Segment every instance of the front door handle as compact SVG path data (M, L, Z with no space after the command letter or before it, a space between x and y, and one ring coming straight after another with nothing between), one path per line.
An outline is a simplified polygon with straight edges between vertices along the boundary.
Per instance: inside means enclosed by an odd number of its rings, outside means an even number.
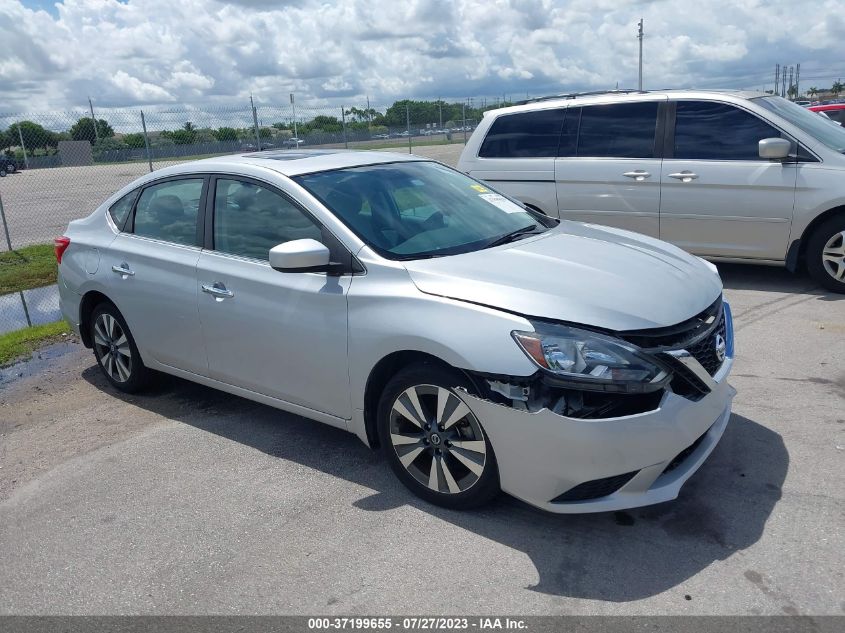
M671 178L677 179L683 182L690 182L700 176L690 171L683 171L681 172L674 173L667 175Z
M125 278L129 276L134 276L135 272L131 270L126 262L123 262L119 265L113 265L111 270L115 273L119 274Z
M623 173L625 177L631 178L637 181L642 181L651 176L649 172L642 170L636 170Z
M201 287L203 292L212 295L215 299L220 300L233 297L234 293L226 288L224 284L220 282L214 282L213 285L202 285Z

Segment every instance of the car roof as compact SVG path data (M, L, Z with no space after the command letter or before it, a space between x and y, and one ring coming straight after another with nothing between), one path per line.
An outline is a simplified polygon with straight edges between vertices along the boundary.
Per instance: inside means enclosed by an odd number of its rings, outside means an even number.
M606 104L617 101L624 102L671 98L675 99L684 98L705 99L722 98L726 97L738 100L742 99L746 100L758 97L771 96L764 92L744 90L728 90L666 89L660 90L637 91L633 90L617 90L567 94L536 98L521 102L515 105L485 112L485 117L489 114L496 115L507 113L557 107L571 107L596 103Z
M305 150L304 149L276 149L258 152L221 156L183 163L166 169L169 174L208 171L224 171L242 166L256 166L272 170L289 177L310 173L359 166L397 162L420 161L431 161L428 158L395 152L338 149L316 150ZM162 170L156 173L161 174L166 170Z

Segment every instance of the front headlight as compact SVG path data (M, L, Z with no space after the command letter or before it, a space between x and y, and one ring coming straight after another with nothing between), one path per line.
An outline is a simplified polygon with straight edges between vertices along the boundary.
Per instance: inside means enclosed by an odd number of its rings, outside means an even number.
M645 392L661 388L669 377L667 372L639 351L637 347L619 339L593 332L567 326L532 323L537 331L513 331L512 336L529 358L542 369L562 379L577 382L581 388L609 391Z

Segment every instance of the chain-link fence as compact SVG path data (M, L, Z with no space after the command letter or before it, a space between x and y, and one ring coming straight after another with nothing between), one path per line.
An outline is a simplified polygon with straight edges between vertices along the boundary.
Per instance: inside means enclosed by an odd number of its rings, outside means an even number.
M505 105L505 101L473 98L458 102L439 100L399 100L390 105L369 103L328 107L312 107L285 101L281 106L247 103L243 107L215 108L190 107L129 110L82 108L66 112L34 113L0 116L0 254L31 245L49 243L64 232L69 221L86 216L113 193L143 174L177 163L212 156L275 149L342 148L422 153L453 164L484 110ZM0 295L0 333L60 319L57 287L49 286Z
M240 108L195 108L139 110L96 110L92 108L66 112L0 116L0 220L3 232L0 236L0 251L46 242L61 234L70 220L85 216L111 194L144 173L177 163L211 156L274 149L321 148L382 149L412 152L424 147L464 143L486 109L501 104L477 99L461 102L402 100L388 106L365 103L356 106L310 107L292 103L281 106L250 104Z

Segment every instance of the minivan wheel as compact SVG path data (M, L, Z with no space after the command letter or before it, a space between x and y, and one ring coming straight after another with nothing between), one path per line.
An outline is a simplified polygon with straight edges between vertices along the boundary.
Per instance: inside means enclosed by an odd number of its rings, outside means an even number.
M134 340L124 319L115 306L109 303L103 303L95 308L90 319L90 337L97 362L104 375L112 386L126 393L134 393L143 388L148 382L150 373L143 363Z
M823 223L812 233L807 246L807 264L808 270L814 279L827 289L840 293L845 293L845 216L837 216Z
M16 166L14 165L15 164L9 163L6 168L9 174L10 173L15 173L16 169Z
M464 402L457 388L461 387L471 392L473 387L466 378L455 370L430 364L418 364L402 369L385 387L378 408L378 429L381 446L393 470L402 483L418 496L434 504L457 509L476 507L492 499L499 493L498 469L492 447L480 422Z
M0 177L5 177L7 174L5 167L0 167Z

